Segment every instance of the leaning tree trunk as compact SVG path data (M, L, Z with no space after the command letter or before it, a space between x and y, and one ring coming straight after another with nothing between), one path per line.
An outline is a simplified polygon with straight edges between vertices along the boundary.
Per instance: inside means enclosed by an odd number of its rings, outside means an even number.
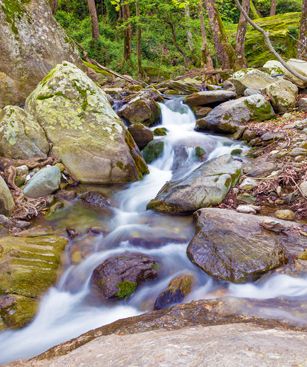
M96 42L99 38L99 26L97 12L95 1L96 0L87 0L89 12L90 13L92 29L92 37Z
M184 60L185 67L187 68L189 67L191 63L190 60L184 51L180 46L177 40L177 36L176 31L174 24L170 20L166 20L166 22L169 26L171 31L173 42L174 45L178 51L182 56Z
M236 39L236 49L235 47L236 55L236 67L240 68L244 68L247 67L247 63L245 55L245 42L247 27L247 21L243 13L241 11L237 30ZM246 13L249 13L250 7L250 0L242 0L242 6Z
M135 2L136 16L138 18L137 31L136 47L137 49L137 61L138 73L139 77L143 76L142 59L141 43L142 35L142 29L140 23L140 13L139 0L136 0Z
M230 69L233 67L235 56L233 48L228 41L226 33L220 16L217 10L215 0L205 0L206 7L208 15L209 21L213 36L214 43L217 55L223 69Z
M53 14L55 14L57 10L58 6L58 0L51 0L50 2L52 13Z
M300 38L299 38L297 50L298 58L302 59L307 61L307 0L304 0L303 3L302 14L301 18L300 31Z
M189 5L186 5L185 10L185 15L187 26L187 30L186 34L187 36L187 40L190 51L193 51L194 47L193 42L193 38L190 25L190 19L191 21L190 14L190 10Z
M250 0L250 9L251 17L254 19L260 18L261 16L257 10L256 6L254 4L253 0Z
M271 3L270 16L275 16L276 14L277 0L271 0Z
M201 51L201 55L202 65L208 69L209 70L213 70L213 64L211 56L208 47L207 36L205 27L204 16L203 0L199 0L199 14L200 26L202 41Z
M124 62L130 62L131 60L131 48L132 32L132 28L130 22L129 24L130 16L130 9L129 4L128 4L123 1L122 2L122 18L123 20L126 24L124 32Z

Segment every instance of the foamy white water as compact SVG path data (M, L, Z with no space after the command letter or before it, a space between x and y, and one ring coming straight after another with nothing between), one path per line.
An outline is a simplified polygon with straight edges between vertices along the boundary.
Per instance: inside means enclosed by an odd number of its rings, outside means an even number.
M38 313L33 322L22 330L4 332L0 334L0 363L4 364L11 361L36 355L55 345L75 337L87 331L119 319L139 314L151 309L155 298L174 276L184 271L194 272L199 284L188 300L206 298L217 286L216 282L197 268L187 259L186 250L188 242L192 235L192 226L180 218L170 218L154 213L146 213L146 205L159 191L164 184L174 176L177 178L186 175L202 163L195 158L194 148L198 146L205 150L209 159L228 153L235 149L245 149L241 144L219 136L194 132L195 118L191 110L178 99L161 104L162 116L162 125L168 129L168 135L160 139L164 141L165 146L163 155L149 166L151 172L142 181L134 183L114 196L119 204L115 211L114 230L105 236L96 237L92 252L79 264L69 266L62 276L57 286L50 289L42 299ZM91 274L95 267L110 256L126 251L139 251L156 257L160 263L162 273L158 280L142 285L131 299L108 306L89 301L91 292L90 287ZM295 278L283 275L276 275L259 284L228 285L228 294L236 297L265 298L284 296L296 297L307 296L307 278ZM150 248L130 243L134 232L146 239L158 240L170 236L168 227L179 226L185 240L180 243L175 243L170 239ZM149 308L143 309L146 303Z

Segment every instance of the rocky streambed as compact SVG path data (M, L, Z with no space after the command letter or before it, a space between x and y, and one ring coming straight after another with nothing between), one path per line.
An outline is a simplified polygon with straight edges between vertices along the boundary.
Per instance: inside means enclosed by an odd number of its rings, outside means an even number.
M236 74L221 86L208 85L205 91L200 80L194 79L165 82L140 91L123 86L104 84L101 88L79 69L67 61L54 68L27 98L24 109L14 106L5 107L0 114L1 134L1 220L3 237L0 241L0 327L4 330L0 335L1 363L31 357L87 331L126 317L137 317L121 321L81 337L81 341L88 341L108 330L112 332L133 332L129 325L140 322L144 327L137 332L168 327L166 317L170 314L169 328L249 321L271 327L305 328L304 305L307 296L306 261L307 238L306 219L306 142L307 120L306 112L296 110L298 87L294 82L256 70ZM305 96L300 93L300 107ZM76 340L74 347L85 343ZM216 300L192 302L211 298ZM267 325L265 319L275 320Z

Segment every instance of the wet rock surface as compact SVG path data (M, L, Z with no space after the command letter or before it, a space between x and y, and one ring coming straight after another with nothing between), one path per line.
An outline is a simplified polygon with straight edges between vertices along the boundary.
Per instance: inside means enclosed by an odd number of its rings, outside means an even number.
M286 264L289 260L290 256L297 256L298 253L307 246L307 242L304 237L300 235L299 230L300 226L287 221L275 220L269 217L239 213L229 210L210 208L203 209L195 213L196 225L196 234L188 246L187 253L190 260L210 275L219 279L227 280L233 282L245 282L255 280L265 273L276 268Z
M204 91L195 93L188 96L184 99L184 102L191 107L200 106L205 106L217 103L228 101L228 100L236 98L236 93L232 91L222 90L218 90L214 91Z
M158 277L158 270L159 266L155 259L144 254L138 253L132 253L126 252L116 256L114 256L106 260L94 270L91 280L92 284L101 295L103 299L107 299L112 300L125 298L130 296L142 282Z
M241 168L241 162L234 160L230 155L225 155L213 159L204 163L183 179L169 182L164 185L156 197L156 198L150 201L147 208L172 214L189 214L202 207L220 204L229 190L231 186L235 184L240 176Z
M149 142L153 140L154 136L154 135L151 130L140 123L136 123L129 126L128 130L132 136L137 145L140 149L143 149Z

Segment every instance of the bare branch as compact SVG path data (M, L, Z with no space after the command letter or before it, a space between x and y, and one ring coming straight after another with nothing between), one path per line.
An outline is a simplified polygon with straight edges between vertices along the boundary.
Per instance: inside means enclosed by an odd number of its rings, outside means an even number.
M304 76L292 69L284 60L281 56L274 48L269 37L269 33L267 32L253 21L242 7L239 1L240 0L235 0L235 2L237 6L244 16L250 25L251 25L257 30L263 34L265 42L271 52L280 62L289 72L299 79L305 82L307 82L307 77Z

